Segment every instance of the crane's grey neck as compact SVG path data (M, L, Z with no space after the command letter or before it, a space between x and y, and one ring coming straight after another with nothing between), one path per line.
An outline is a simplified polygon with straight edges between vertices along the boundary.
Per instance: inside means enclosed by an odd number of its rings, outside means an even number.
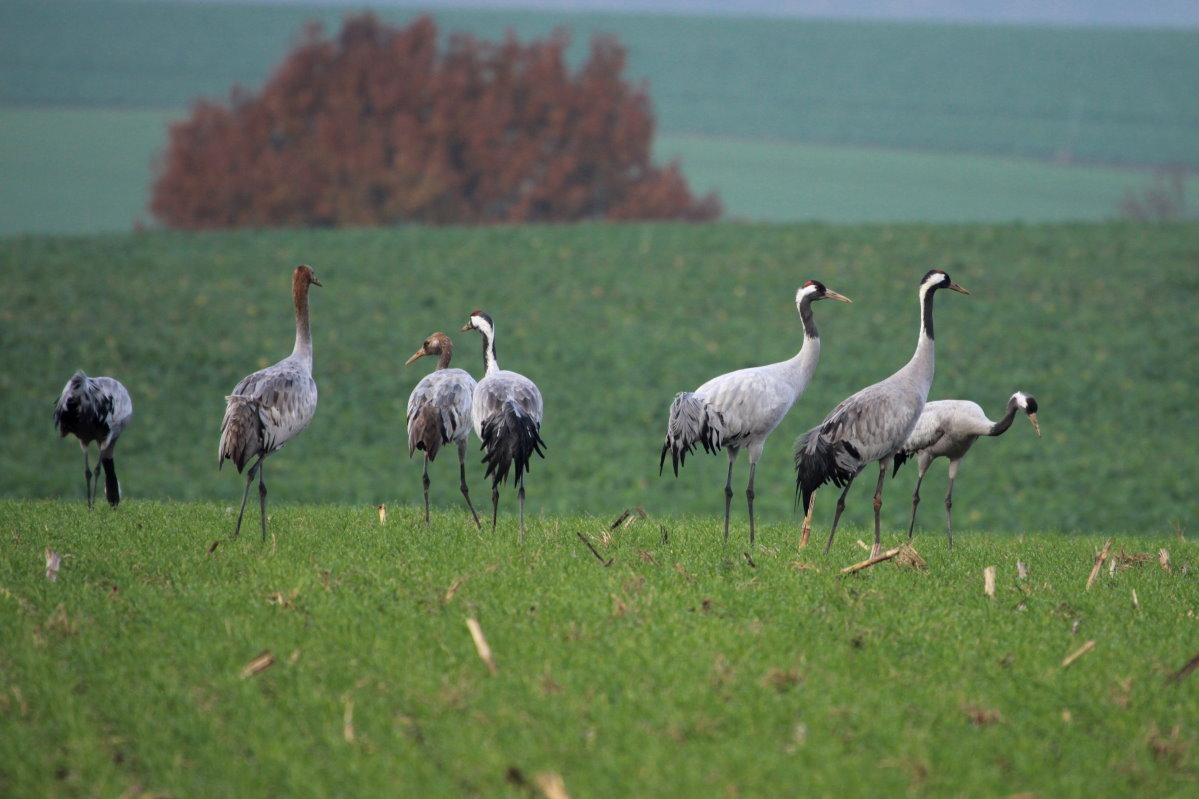
M296 334L292 357L302 360L311 371L312 359L312 345L310 329L308 293L308 286L306 282L304 284L295 286L293 292L296 323Z
M820 357L821 347L821 340L815 324L811 306L812 300L810 296L806 296L801 299L798 307L804 330L804 337L800 350L792 357L788 363L789 370L793 372L793 381L798 391L802 390L810 381Z
M1008 402L1005 415L998 421L993 424L987 435L992 436L996 436L1001 435L1008 430L1013 423L1015 417L1018 410L1017 398L1013 396Z
M494 340L494 331L487 327L476 328L481 332L483 343L483 353L485 369L485 374L491 374L499 370L498 362Z

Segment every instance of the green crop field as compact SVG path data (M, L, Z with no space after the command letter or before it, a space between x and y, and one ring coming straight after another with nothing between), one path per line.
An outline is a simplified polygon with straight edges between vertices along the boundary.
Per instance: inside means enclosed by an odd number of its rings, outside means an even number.
M528 484L530 513L591 513L605 519L635 505L654 513L718 515L722 507L725 457L695 456L678 479L657 471L670 398L724 371L789 358L802 340L793 294L804 281L817 278L855 301L817 305L824 354L808 391L769 441L757 475L757 507L765 523L794 524L791 441L852 391L887 376L910 358L917 332L916 283L929 267L942 267L974 294L938 299L938 367L931 396L974 399L995 416L1017 388L1039 397L1044 439L1022 421L1002 438L980 442L965 461L955 494L960 529L1158 533L1195 522L1197 501L1191 482L1199 362L1181 355L1199 335L1192 307L1199 285L1199 230L1195 225L911 226L597 225L476 229L245 232L207 235L152 233L69 238L13 237L0 240L1 299L0 412L8 421L0 454L1 494L10 497L82 497L79 447L54 437L50 406L74 369L121 378L132 393L136 414L117 451L125 490L131 498L237 502L243 482L232 470L216 471L216 445L225 396L242 376L291 352L293 328L288 278L296 263L311 263L326 286L312 294L315 366L322 402L311 428L268 463L269 485L278 501L410 504L420 500L420 462L406 457L405 398L429 365L401 365L431 331L444 330L458 343L455 363L478 375L482 365L477 335L457 332L472 310L484 308L497 320L500 364L535 379L545 396L547 457L534 463ZM889 487L885 511L889 527L906 525L913 474L909 468ZM461 502L452 458L432 469L435 504L456 509ZM869 484L854 486L846 519L861 523L871 518ZM477 497L487 496L475 446L469 476ZM744 536L744 461L738 473L737 525ZM926 484L927 498L940 492L945 466L937 466ZM922 521L939 532L942 515L929 500ZM512 491L506 490L501 511L514 511Z
M839 569L864 557L850 527L829 556L787 545L724 549L707 521L654 516L608 532L606 518L551 515L533 522L523 548L509 519L493 534L476 532L462 512L437 513L426 531L415 508L398 509L382 525L370 507L275 505L269 541L227 538L232 516L215 504L133 501L89 513L80 502L1 501L0 511L0 793L9 797L148 796L694 797L699 796L1186 796L1193 792L1199 763L1199 699L1187 667L1199 650L1195 583L1196 545L1173 535L1118 537L1089 588L1097 535L964 536L950 554L935 535L916 539L925 566L888 562L849 576ZM479 655L467 622L474 619L493 668ZM54 582L46 578L46 550L61 556ZM995 567L995 596L984 595L985 568Z

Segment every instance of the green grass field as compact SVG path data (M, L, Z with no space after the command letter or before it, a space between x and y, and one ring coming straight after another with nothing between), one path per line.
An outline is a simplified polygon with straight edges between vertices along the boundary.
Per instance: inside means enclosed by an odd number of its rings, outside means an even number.
M288 279L296 263L311 263L326 286L313 292L312 318L320 407L312 426L267 464L268 485L277 501L408 505L420 501L420 461L407 458L403 415L407 396L428 365L401 366L429 333L444 329L458 344L455 364L480 373L479 339L457 332L473 309L488 309L497 321L500 363L535 380L545 395L547 459L534 462L528 484L530 513L616 515L626 507L715 517L721 512L725 457L693 457L678 478L657 475L659 454L670 398L728 370L790 358L802 340L793 294L813 277L855 300L817 306L824 355L809 389L769 441L757 474L757 509L767 523L793 520L792 441L848 394L891 373L909 359L917 334L916 283L929 267L943 267L973 294L938 300L938 368L931 398L972 398L995 416L1018 388L1040 399L1041 440L1022 419L1006 436L978 443L957 480L955 518L962 531L1071 531L1161 534L1196 520L1191 433L1199 424L1193 394L1199 363L1179 353L1199 335L1191 308L1199 286L1196 225L911 226L595 225L517 228L251 232L203 235L161 233L0 240L0 269L7 278L0 302L0 413L8 421L0 454L1 496L82 497L80 449L54 436L50 406L75 368L122 378L134 397L135 418L117 448L123 484L130 499L237 501L243 481L232 470L216 471L216 447L224 397L242 376L290 353L293 332ZM886 491L887 525L906 526L914 472L905 468ZM453 458L433 464L433 497L440 507L460 506ZM939 531L945 466L938 465L926 480L925 529ZM870 520L870 477L850 493L849 522ZM469 476L477 501L488 493L473 444ZM736 528L744 537L744 458L737 473ZM515 511L510 488L502 495L502 514Z
M846 795L989 796L1184 796L1193 791L1198 763L1196 675L1172 680L1199 650L1194 584L1196 545L1170 535L1118 538L1093 587L1086 588L1099 536L964 536L950 554L936 535L916 539L924 569L887 563L844 577L839 568L865 557L848 527L829 557L782 542L753 550L723 549L709 521L655 516L608 533L608 518L569 515L534 521L523 549L508 521L493 535L476 533L462 512L439 513L425 531L414 508L393 510L384 526L369 506L278 505L271 514L271 540L227 538L233 519L220 504L134 501L89 513L80 502L0 501L0 792L7 796L549 796L555 778L571 797ZM477 653L466 620L476 619L492 655L494 674ZM55 583L44 577L46 549L63 556ZM996 595L984 596L983 569L996 567ZM1159 567L1157 549L1169 551L1171 571ZM607 566L577 537L582 532Z

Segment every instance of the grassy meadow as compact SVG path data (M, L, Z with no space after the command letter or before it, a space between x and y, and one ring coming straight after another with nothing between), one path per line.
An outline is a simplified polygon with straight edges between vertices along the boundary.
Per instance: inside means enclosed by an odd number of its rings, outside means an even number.
M216 444L225 395L242 376L289 354L294 334L288 279L296 263L311 263L326 286L312 293L312 320L320 406L312 426L266 465L273 501L406 505L420 501L420 461L407 458L404 423L406 397L430 364L401 365L431 331L446 330L457 342L455 364L480 374L480 339L459 330L472 309L487 309L496 320L500 363L537 381L545 397L547 458L534 462L528 484L530 513L614 515L636 505L656 514L720 514L725 456L692 457L678 479L657 470L670 398L723 371L790 358L802 342L793 294L804 281L817 278L855 301L815 306L823 344L821 363L807 391L769 441L757 475L757 507L765 523L793 520L792 441L852 391L889 375L910 357L919 325L915 285L929 267L942 267L973 294L938 299L938 372L930 398L972 398L997 417L1014 390L1030 391L1041 403L1042 439L1021 418L1006 436L980 442L966 459L955 490L955 521L964 536L971 530L1160 533L1196 520L1191 433L1199 421L1192 397L1199 365L1178 353L1198 336L1193 312L1199 241L1195 225L911 226L725 225L602 225L195 234L151 233L68 238L12 237L0 240L0 268L7 280L0 302L0 412L9 420L0 454L3 497L82 497L79 447L54 437L50 405L74 369L119 377L132 393L136 415L117 448L125 495L137 499L237 502L243 482L233 470L216 471ZM914 470L904 469L887 492L885 514L890 527L906 526ZM460 507L453 457L432 464L433 500L439 507ZM940 531L944 464L927 478L922 525ZM871 518L869 477L852 491L846 520L860 524ZM474 445L468 476L479 503L488 495ZM744 457L737 473L736 525L744 535ZM510 488L501 497L502 513L515 510Z
M0 792L7 796L562 796L829 796L1185 796L1193 791L1198 768L1196 675L1179 676L1199 648L1194 585L1195 544L1170 534L1117 538L1092 587L1086 585L1100 537L1036 533L962 536L951 554L936 535L916 539L924 568L890 562L847 577L839 569L866 556L853 541L866 531L849 527L829 556L787 545L723 548L708 521L657 515L608 531L609 518L573 514L534 519L524 548L509 518L495 535L476 532L462 511L438 512L426 531L414 506L394 510L383 525L371 507L275 504L269 541L227 538L232 515L218 504L132 500L114 512L71 501L0 501ZM475 619L491 655L490 669L473 644L466 620ZM56 581L45 579L46 549L63 556ZM983 570L996 567L996 594L985 596ZM1169 552L1169 572L1159 565L1158 548Z

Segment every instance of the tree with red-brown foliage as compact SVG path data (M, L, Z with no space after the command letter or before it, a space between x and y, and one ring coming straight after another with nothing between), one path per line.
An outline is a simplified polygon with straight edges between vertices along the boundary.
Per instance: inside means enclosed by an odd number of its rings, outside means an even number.
M437 25L427 15L400 29L367 15L348 17L336 39L325 38L319 25L308 25L302 40L257 96L235 87L227 104L197 101L189 118L172 126L167 150L153 187L150 211L168 227L193 228L390 225L403 223L456 224L590 220L679 219L701 221L718 217L722 208L716 195L694 198L676 164L657 167L649 161L654 122L646 91L621 79L627 52L614 38L593 38L588 61L572 74L564 62L570 38L561 30L544 40L521 45L510 32L499 45L456 34L439 50Z

